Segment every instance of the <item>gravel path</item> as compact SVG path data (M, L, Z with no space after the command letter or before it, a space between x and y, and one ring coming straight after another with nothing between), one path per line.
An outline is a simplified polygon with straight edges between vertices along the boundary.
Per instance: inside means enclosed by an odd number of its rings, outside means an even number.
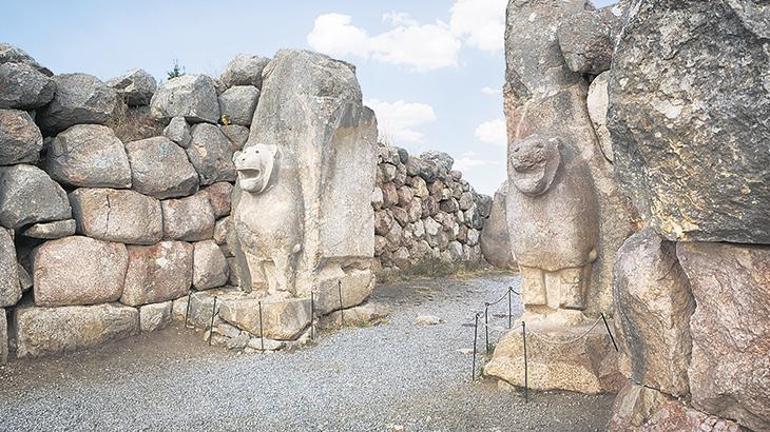
M509 285L518 286L517 277L490 275L467 280L453 279L423 280L379 286L374 298L391 306L393 312L387 323L376 327L346 329L322 336L317 345L296 351L268 354L236 355L217 348L209 348L197 335L178 327L59 358L16 362L0 369L0 431L83 430L128 430L199 431L228 430L283 431L603 431L608 417L613 396L588 396L573 394L534 394L528 404L517 394L498 391L494 383L486 381L469 382L471 356L459 350L472 347L472 311L503 294ZM428 327L416 327L414 319L423 314L439 316L445 323ZM508 310L505 300L493 311L497 316L494 326L507 324L500 314Z

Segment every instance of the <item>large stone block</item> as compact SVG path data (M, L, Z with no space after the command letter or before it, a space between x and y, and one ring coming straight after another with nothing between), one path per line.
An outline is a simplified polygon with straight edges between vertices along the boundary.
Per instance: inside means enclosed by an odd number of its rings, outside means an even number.
M118 104L117 96L114 90L92 75L80 73L57 75L52 78L56 84L56 92L52 101L37 112L37 121L43 131L49 134L54 134L75 125L84 123L105 124L111 119Z
M617 392L625 382L625 378L617 371L617 354L605 329L601 323L591 329L591 325L554 327L527 323L527 336L528 384L530 389L546 391L553 390L564 390L592 394ZM524 387L524 348L521 325L517 322L513 330L504 335L496 347L492 358L484 368L484 374L498 378L518 387Z
M194 247L193 270L193 286L198 290L206 290L223 286L227 283L229 276L229 267L225 256L220 248L214 240L207 240L195 243Z
M150 104L152 116L163 121L168 121L175 117L185 117L187 121L192 123L203 122L216 123L219 119L220 115L215 84L212 78L202 75L187 74L182 76L170 79L161 84L153 96Z
M228 63L220 77L220 79L227 88L239 85L251 85L262 89L262 72L271 60L267 58L255 55L239 54Z
M770 179L770 155L766 144L770 139L770 88L766 75L770 65L770 32L767 21L768 7L755 2L732 0L701 1L695 0L676 1L655 0L642 2L626 26L618 43L609 86L610 92L609 125L614 149L616 170L625 191L653 228L669 240L704 241L725 241L739 243L770 243L770 188L766 187Z
M656 390L631 383L627 383L618 394L613 406L613 415L608 426L609 432L671 432L675 431L684 432L701 432L705 431L722 432L738 432L742 429L734 422L700 412L669 396Z
M34 223L71 219L71 209L65 191L42 170L34 166L28 165L15 165L7 168L0 168L0 224L9 228L18 229Z
M710 243L677 243L677 256L690 282L697 307L690 320L693 346L691 363L688 372L692 402L695 408L723 417L735 419L742 425L754 430L770 430L770 336L770 248Z
M131 169L123 143L117 138L112 130L106 126L90 124L81 124L73 126L58 134L51 142L46 155L46 171L58 182L78 187L130 188L132 180Z
M621 332L618 339L629 364L628 376L635 383L656 389L674 396L686 396L689 391L687 372L692 348L690 332L690 317L695 309L695 304L687 277L677 261L675 245L661 238L652 229L647 228L626 240L618 253L614 274L614 289L615 319Z
M218 182L206 188L202 191L208 198L215 216L218 219L229 215L231 211L231 197L233 189L233 185L228 182Z
M125 286L120 301L125 304L135 306L172 300L185 296L189 291L192 282L193 264L193 247L189 243L173 241L164 241L152 246L128 246L128 268L125 280Z
M165 328L171 323L172 313L172 301L166 301L168 302L157 303L145 305L139 308L140 324L140 328L142 332L153 332Z
M508 229L508 221L506 215L506 198L508 190L507 183L504 183L495 194L488 220L485 223L479 241L482 253L487 262L496 267L509 270L518 270L518 265L514 257L513 252L510 235Z
M224 299L219 309L219 316L227 322L258 337L264 337L275 340L294 340L307 328L311 321L311 308L310 299L273 299L243 298L239 299ZM260 334L260 303L261 309L262 334Z
M81 188L70 193L69 197L73 212L73 216L77 222L78 233L98 239L133 244L150 245L160 241L163 236L163 221L160 200L129 190L99 189L91 189Z
M325 278L323 282L319 284L315 293L315 307L317 315L324 315L340 309L345 309L360 305L371 295L374 290L375 284L375 277L372 271L366 270L358 270L360 271L339 272L338 278L330 277Z
M618 18L611 14L605 14L595 10L587 10L567 17L559 26L558 33L559 46L566 62L571 71L584 74L598 75L603 72L609 70L615 41L613 31Z
M212 239L214 234L215 220L213 210L205 193L199 193L190 197L180 199L166 200L161 202L163 215L164 233L165 238L174 240L197 241Z
M43 239L57 239L74 235L76 234L76 221L73 219L64 220L51 222L39 223L32 225L23 232L24 237Z
M197 124L192 129L192 139L187 150L189 159L199 175L201 185L207 185L222 181L235 181L236 177L233 161L233 151L230 146L230 142L217 126L209 124Z
M157 88L157 83L154 77L142 69L134 69L108 81L106 84L114 89L121 98L125 101L128 106L144 106L149 104Z
M38 307L28 304L16 308L13 317L13 325L18 357L36 357L80 350L134 335L139 332L139 311L131 307L111 303L92 306L75 306L48 308Z
M50 102L54 96L56 85L53 80L28 64L18 63L2 63L0 67L0 108L10 108L28 110L39 108Z
M136 191L159 199L172 198L190 195L196 192L198 188L198 175L183 149L165 137L155 137L129 143L125 146L131 166L133 187Z
M6 43L0 42L0 64L11 63L21 63L29 65L33 67L40 72L49 77L53 76L53 72L50 70L42 66L32 57L22 49Z
M43 146L43 139L40 131L28 113L20 110L4 109L0 109L0 165L9 165L28 162L33 163L37 161Z
M223 92L219 97L219 103L221 114L224 118L226 117L229 123L246 126L250 126L259 98L259 90L253 86L234 86Z
M5 229L0 227L0 311L4 307L13 306L21 299L22 291L19 278L17 257L13 239L9 232Z
M36 248L33 253L34 300L37 306L53 306L86 305L117 301L123 292L124 282L128 265L128 252L123 244L102 241L80 236L73 236L47 242Z

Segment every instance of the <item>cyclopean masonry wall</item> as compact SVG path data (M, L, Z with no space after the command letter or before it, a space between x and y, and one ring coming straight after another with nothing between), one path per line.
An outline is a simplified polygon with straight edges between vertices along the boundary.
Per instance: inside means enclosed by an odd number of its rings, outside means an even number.
M381 268L375 257L374 213L371 200L383 158L375 145L376 125L372 112L363 106L353 66L303 51L283 51L262 76L271 59L241 54L231 61L218 79L202 75L185 75L160 84L139 68L105 83L87 74L55 75L17 47L0 43L0 309L0 364L10 357L35 357L80 349L163 328L176 318L200 329L208 329L214 319L212 343L247 351L274 349L305 341L311 314L309 292L314 291L317 318L340 308L337 282L341 280L344 309L365 302L374 284L373 270ZM230 202L236 179L250 177L255 161L275 173L260 193L235 191L236 198L248 195L252 208L234 213L257 222L257 232L276 230L276 220L294 237L278 237L273 249L250 249L274 278L253 277L236 239ZM473 191L466 182L442 180L449 174L437 168L433 175L454 191ZM286 197L262 207L259 196L274 194L276 181ZM274 265L280 249L296 259L277 273ZM478 228L483 206L463 210ZM267 147L274 157L268 161L252 157L254 150ZM327 85L341 92L328 99L317 97ZM258 311L262 301L264 339L259 338ZM290 90L297 84L309 91L295 97ZM272 124L269 113L281 111L282 117ZM302 173L294 183L291 172L300 166Z
M612 267L617 249L634 230L633 212L618 190L613 172L612 157L603 148L587 107L589 86L595 75L609 68L613 43L620 20L605 11L597 11L587 0L573 0L560 2L511 0L507 10L505 107L509 140L508 153L508 180L504 208L507 231L513 256L501 262L517 261L522 275L522 301L526 310L521 320L528 327L529 387L545 390L559 389L589 393L617 391L620 384L615 351L603 325L595 325L602 312L609 317L612 310ZM519 324L516 329L502 338L484 372L515 385L524 385L522 330ZM505 243L505 235L500 235L497 242Z
M435 271L440 264L449 269L457 268L461 266L476 267L484 262L480 246L481 233L490 214L492 202L491 197L476 193L471 185L462 178L462 173L451 168L454 162L449 154L438 152L426 152L419 156L409 155L405 149L378 144L378 158L377 184L372 201L375 211L375 255L378 259L380 271L384 274L408 271Z

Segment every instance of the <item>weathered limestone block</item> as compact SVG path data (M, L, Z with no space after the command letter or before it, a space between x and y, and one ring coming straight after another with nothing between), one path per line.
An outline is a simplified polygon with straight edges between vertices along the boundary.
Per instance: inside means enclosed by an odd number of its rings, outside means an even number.
M588 303L587 296L593 262L596 258L599 234L599 208L596 195L593 189L590 170L571 145L561 139L531 135L527 138L514 142L511 147L508 193L506 197L506 214L513 253L521 269L523 281L522 301L531 315L567 323L580 318Z
M10 167L0 167L0 224L9 228L18 229L30 224L67 219L71 219L71 209L65 191L42 170L34 166L28 165L15 165Z
M690 282L697 307L690 320L693 346L688 376L693 407L722 417L734 419L743 426L756 430L770 430L770 336L770 265L770 252L769 248L711 243L677 243L677 256Z
M218 219L229 215L231 210L231 198L233 187L232 183L224 182L218 182L202 190L201 193L206 195L210 203L215 216Z
M207 185L222 181L235 181L236 177L233 161L233 152L230 146L230 142L217 126L209 124L197 124L192 129L192 139L187 151L190 161L195 168L199 175L201 185Z
M27 162L32 163L37 161L43 146L43 139L40 131L28 113L20 110L4 109L0 109L0 165L10 165Z
M143 332L151 332L163 329L171 324L172 305L172 301L165 302L145 305L139 308L139 312L140 330Z
M215 84L211 78L205 75L186 74L182 76L170 79L161 84L153 95L150 103L152 116L162 121L169 121L174 117L184 117L190 123L206 122L215 124L219 119L220 115Z
M262 89L262 73L271 59L254 55L243 54L239 54L228 63L220 77L223 84L228 88L239 85L250 85Z
M160 201L130 190L98 189L81 188L70 193L69 197L73 212L73 216L77 222L77 229L79 234L103 240L120 242L130 244L150 245L159 242L163 236L163 220Z
M612 141L609 130L607 126L608 121L609 97L608 85L609 85L610 70L597 76L591 83L587 98L587 105L589 114L594 126L602 155L610 162L614 162L614 155L612 147Z
M223 286L227 283L229 276L229 269L226 258L218 245L212 240L206 240L194 244L193 273L193 286L198 290L205 290Z
M31 66L23 63L1 63L0 68L0 108L9 108L25 110L35 109L43 106L51 101L56 90L56 85L54 81Z
M43 239L57 239L74 235L76 231L77 222L73 219L64 220L51 222L39 223L32 225L23 232L24 237Z
M703 241L770 244L770 197L767 143L770 138L770 90L767 75L770 64L770 35L767 6L753 2L733 0L671 2L656 0L642 2L626 26L618 44L610 82L609 128L614 148L616 171L625 191L653 228L669 240Z
M51 142L46 155L46 170L55 181L78 187L100 187L122 189L131 187L132 177L128 158L123 144L109 127L92 124L80 124L71 127L58 134Z
M45 242L34 250L33 255L34 303L38 306L54 306L87 305L117 301L122 296L128 264L128 252L123 244L102 241L80 236L74 236Z
M211 324L212 316L212 311L215 311L215 325L223 322L221 318L217 316L222 305L225 300L240 299L247 297L245 293L229 286L228 288L214 289L201 292L193 292L189 295L185 296L173 301L172 312L172 319L183 322L187 318L188 324L202 329L208 329ZM214 303L215 296L217 298L216 309Z
M213 238L215 223L215 218L212 208L206 195L199 193L190 197L178 199L165 200L161 202L163 217L163 223L164 237L173 240L196 241L207 240Z
M238 178L233 204L233 223L238 245L232 248L244 271L239 275L243 289L267 290L272 293L283 292L305 297L316 287L348 278L368 283L368 277L358 278L357 272L367 273L374 253L374 212L369 200L375 187L376 157L376 122L373 111L363 106L361 92L353 68L348 64L308 51L282 50L264 72L265 79L248 141L243 150L234 157Z
M189 125L184 117L174 117L164 129L163 131L163 135L183 148L188 148L191 140L192 139Z
M109 87L113 88L121 98L125 101L128 106L145 106L150 104L151 99L157 88L157 83L154 77L142 69L134 69L110 80L106 83Z
M614 289L615 319L620 330L618 340L623 349L629 370L625 371L633 382L656 389L674 396L686 396L689 391L687 372L692 348L692 340L690 334L690 317L695 309L695 304L687 277L677 261L675 245L661 238L652 229L648 228L628 238L618 253L614 272L615 278Z
M592 190L598 204L598 218L592 219L598 227L598 236L594 247L596 251L585 293L585 315L596 316L600 312L610 313L612 297L612 270L616 252L625 240L634 230L634 213L620 192L614 177L614 167L604 156L591 120L586 109L588 82L585 76L570 69L559 46L558 26L574 16L594 8L589 0L573 0L556 2L548 0L510 0L508 5L505 41L506 65L506 83L504 89L504 106L506 115L510 158L516 145L533 134L548 138L557 137L570 146L575 163L587 169L588 177L583 188ZM508 214L508 218L517 226L528 225ZM509 180L513 179L513 168L509 163ZM519 264L527 267L515 251ZM573 202L581 207L594 207L592 202L586 206ZM556 219L557 228L563 223L560 219Z
M584 74L598 75L610 69L614 45L613 28L617 18L610 14L606 14L593 10L587 10L567 17L559 26L558 33L559 46L566 62L571 71Z
M50 308L38 307L28 304L16 308L13 316L18 358L36 357L80 350L138 334L139 330L139 310L115 303L90 306L74 306Z
M340 309L347 309L362 304L371 295L374 290L375 284L375 279L374 275L370 270L364 271L350 271L345 273L339 271L338 279L330 277L318 286L315 295L315 307L317 315L324 315Z
M22 49L6 43L0 42L0 64L11 63L21 63L29 65L33 67L40 72L49 77L53 76L53 72L50 70L42 66L32 57Z
M190 195L196 192L198 188L198 175L183 149L165 137L156 137L127 143L125 147L131 165L133 190L159 199L172 198Z
M551 390L564 390L590 394L617 392L627 380L616 370L617 354L605 329L601 323L589 332L592 324L577 326L552 326L539 323L531 324L527 323L528 384L530 389L546 391ZM484 375L496 377L518 387L524 387L524 358L521 325L518 321L513 330L504 335L496 347L492 358L484 368Z
M83 123L104 124L111 120L118 103L117 95L114 90L94 76L82 73L61 74L52 77L56 84L56 91L53 99L48 105L37 111L36 120L45 134L53 134L62 131L74 125Z
M608 426L609 432L668 432L672 431L691 432L713 431L718 432L738 432L742 429L734 422L706 414L691 408L657 390L637 385L629 382L623 388L618 395L613 406L613 415Z
M311 308L310 299L272 299L268 298L263 299L253 298L247 298L228 300L223 300L218 315L227 322L256 336L277 340L294 340L307 328L311 321ZM264 333L260 335L260 302L262 313L262 329Z
M22 293L18 271L17 257L13 239L10 233L6 229L0 228L0 314L4 314L3 307L13 306L21 299Z
M179 298L188 294L192 282L193 264L193 247L189 243L173 241L164 241L152 246L128 246L128 253L129 258L124 290L120 300L123 304L134 306L162 302Z
M508 229L508 221L506 215L506 198L508 191L508 186L506 181L498 190L495 194L489 217L484 225L479 242L481 246L482 253L487 262L496 267L509 270L518 270L518 265L513 255L513 250L510 235Z
M229 123L246 126L250 126L259 98L259 91L256 87L248 85L244 86L240 85L231 87L222 93L219 97L219 104L222 117L227 119Z
M244 126L231 124L232 125L224 125L220 127L222 132L230 141L231 146L230 146L233 151L237 151L242 149L248 139L249 133L249 128Z

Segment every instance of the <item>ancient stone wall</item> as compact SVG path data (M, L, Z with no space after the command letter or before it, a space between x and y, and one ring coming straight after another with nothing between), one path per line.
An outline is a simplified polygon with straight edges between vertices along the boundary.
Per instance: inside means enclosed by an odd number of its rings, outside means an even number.
M415 272L434 272L440 266L450 270L462 266L476 266L482 263L483 259L479 242L482 229L491 211L492 199L488 196L476 193L470 184L462 178L462 172L452 169L454 161L447 153L427 152L419 156L410 155L405 149L379 144L378 149L378 160L377 185L372 201L375 211L375 254L384 273Z

